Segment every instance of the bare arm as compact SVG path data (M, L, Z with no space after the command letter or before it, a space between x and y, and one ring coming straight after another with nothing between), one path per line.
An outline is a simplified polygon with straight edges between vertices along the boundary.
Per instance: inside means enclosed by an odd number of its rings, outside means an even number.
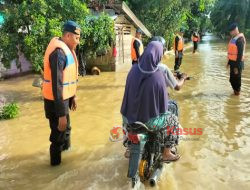
M177 80L178 82L175 88L175 90L179 91L183 85L185 80L183 77L181 80Z

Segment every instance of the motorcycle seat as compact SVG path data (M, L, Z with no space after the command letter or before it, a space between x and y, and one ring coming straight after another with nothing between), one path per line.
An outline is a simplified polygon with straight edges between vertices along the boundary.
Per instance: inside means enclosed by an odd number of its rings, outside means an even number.
M144 123L138 121L136 122L135 122L131 124L127 124L127 127L126 127L128 131L128 132L137 133L135 134L148 133L155 133L155 132L149 129Z

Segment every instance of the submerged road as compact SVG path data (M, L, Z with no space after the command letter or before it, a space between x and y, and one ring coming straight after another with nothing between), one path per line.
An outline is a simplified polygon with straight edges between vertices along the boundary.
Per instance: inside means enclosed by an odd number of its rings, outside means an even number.
M40 89L30 86L35 76L31 75L0 82L0 93L7 97L11 101L16 101L20 104L21 113L19 117L12 120L0 121L0 190L25 190L29 189L56 190L99 190L130 189L130 183L127 177L128 160L123 157L125 149L121 143L112 143L108 140L110 128L121 124L120 110L128 68L118 73L103 73L99 76L89 76L80 78L77 96L78 110L71 113L72 133L72 149L62 154L62 164L58 167L49 167L49 130L48 121L44 118L43 105L40 95ZM178 149L182 156L178 162L166 165L157 187L153 188L146 184L141 185L140 189L179 190L233 190L237 189L246 190L250 189L250 113L250 52L248 47L246 54L249 58L246 62L242 78L242 92L239 98L234 96L229 81L229 74L225 67L226 61L226 42L211 36L205 36L199 47L198 53L192 55L191 50L186 53L180 70L187 73L194 78L186 82L180 92L170 92L171 98L178 101L180 112L180 122L183 128L202 128L202 135L195 135L184 137ZM164 60L169 67L173 68L173 57Z

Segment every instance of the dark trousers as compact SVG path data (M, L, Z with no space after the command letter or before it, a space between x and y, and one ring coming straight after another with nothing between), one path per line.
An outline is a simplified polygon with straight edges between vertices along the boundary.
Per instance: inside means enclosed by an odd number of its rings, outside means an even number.
M138 64L138 61L132 60L132 65L137 64Z
M194 40L193 45L193 53L197 50L198 46L198 42L195 42Z
M50 130L51 128L50 139L51 144L50 147L50 157L51 165L57 165L61 163L61 151L68 149L70 146L70 133L71 129L70 124L70 118L68 114L67 117L67 126L65 131L64 132L60 132L58 129L58 124L59 118L57 117L51 117L49 118Z
M178 52L178 57L175 58L175 63L174 70L177 71L181 65L182 61L183 53L182 52Z
M243 62L239 63L230 61L230 80L229 80L234 91L240 92L241 88L241 78L242 70L244 66L244 63Z

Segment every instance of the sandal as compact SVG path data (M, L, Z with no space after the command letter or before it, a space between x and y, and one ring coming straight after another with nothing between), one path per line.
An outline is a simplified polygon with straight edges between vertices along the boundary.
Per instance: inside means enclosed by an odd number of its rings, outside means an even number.
M165 160L162 159L163 164L164 163L167 163L174 162L180 159L180 155L175 155L173 158Z

